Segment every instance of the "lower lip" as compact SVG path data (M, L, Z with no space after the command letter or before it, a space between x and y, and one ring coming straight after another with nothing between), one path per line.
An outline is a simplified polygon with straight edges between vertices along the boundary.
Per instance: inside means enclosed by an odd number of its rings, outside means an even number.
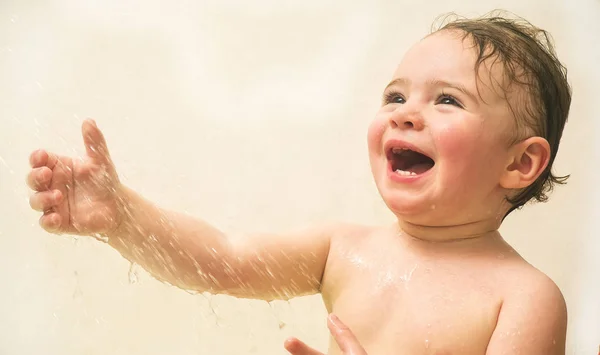
M395 182L400 183L413 183L421 179L430 173L433 169L434 167L421 174L415 175L402 175L395 172L392 168L392 163L388 161L387 168L387 174L389 179Z

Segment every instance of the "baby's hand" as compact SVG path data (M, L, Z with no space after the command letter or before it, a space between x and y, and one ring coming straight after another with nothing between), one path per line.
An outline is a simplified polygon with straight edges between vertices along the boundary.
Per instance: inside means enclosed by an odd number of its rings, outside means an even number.
M330 314L328 318L328 328L333 337L344 355L367 355L366 352L350 329L334 315ZM324 355L324 354L308 346L308 345L296 338L291 338L286 340L284 346L291 355Z
M34 151L30 157L31 170L27 177L27 185L36 192L30 199L30 204L33 209L43 213L39 224L46 230L53 233L62 233L84 235L92 235L109 233L117 228L121 219L122 203L119 197L121 185L113 163L112 163L104 137L94 121L86 120L82 126L82 131L86 152L85 156L76 158L56 155L42 150Z

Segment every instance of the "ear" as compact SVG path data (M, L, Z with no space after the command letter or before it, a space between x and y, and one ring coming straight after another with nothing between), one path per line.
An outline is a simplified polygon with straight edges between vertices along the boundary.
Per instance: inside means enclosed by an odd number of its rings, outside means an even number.
M532 184L541 174L546 168L549 162L550 156L550 148L549 144L544 138L538 137L531 137L513 146L509 156L509 160L500 180L500 184L503 188L510 189L522 189Z

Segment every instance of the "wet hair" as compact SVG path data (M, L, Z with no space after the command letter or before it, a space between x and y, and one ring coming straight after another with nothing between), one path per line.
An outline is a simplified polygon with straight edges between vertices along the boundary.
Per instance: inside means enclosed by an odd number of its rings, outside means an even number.
M471 39L478 56L474 68L477 74L480 65L489 59L503 65L505 85L501 85L507 99L509 89L514 84L525 89L527 98L518 101L520 107L513 107L508 99L509 106L515 117L516 131L511 139L513 144L532 136L540 136L548 141L551 151L548 165L535 182L517 192L515 196L505 197L512 206L507 214L531 201L546 202L549 194L556 184L565 184L569 176L558 176L552 173L552 168L569 112L572 92L567 79L567 70L557 57L552 38L549 33L514 15L498 9L481 17L472 19L462 18L453 13L444 16L434 23L432 33L447 30L462 31L462 40Z

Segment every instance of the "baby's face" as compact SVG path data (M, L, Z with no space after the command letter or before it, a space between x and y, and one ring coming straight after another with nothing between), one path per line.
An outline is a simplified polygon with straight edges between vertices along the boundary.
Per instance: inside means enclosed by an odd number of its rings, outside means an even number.
M509 164L509 138L515 126L513 115L498 85L492 83L502 79L502 65L489 66L491 62L484 62L475 73L476 52L469 40L463 40L462 33L443 31L429 36L411 48L402 60L384 94L384 102L369 129L368 138L371 167L378 188L387 205L399 216L430 225L450 225L456 223L467 223L487 217L495 217L503 203L503 197L506 193L499 184L500 176Z

